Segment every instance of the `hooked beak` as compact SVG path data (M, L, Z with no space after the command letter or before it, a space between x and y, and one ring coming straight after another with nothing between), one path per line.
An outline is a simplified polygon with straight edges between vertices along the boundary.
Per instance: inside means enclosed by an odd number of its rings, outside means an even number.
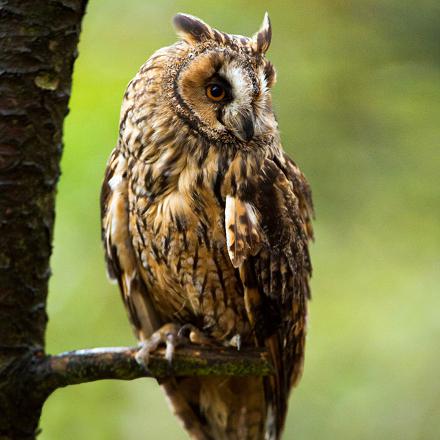
M253 138L255 129L254 128L255 122L255 118L252 111L250 110L245 112L232 111L228 111L223 114L221 120L220 120L230 132L231 132L239 139L244 142L249 142Z
M244 142L248 142L253 138L254 134L254 126L255 122L253 114L250 111L249 113L243 114L239 116L236 122L236 126L234 128L233 132L238 138Z

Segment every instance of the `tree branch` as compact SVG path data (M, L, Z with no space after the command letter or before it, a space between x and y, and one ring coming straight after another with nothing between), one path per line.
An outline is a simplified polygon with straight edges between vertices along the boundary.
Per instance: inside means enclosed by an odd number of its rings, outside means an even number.
M225 376L263 376L271 374L273 369L268 359L266 351L257 349L244 349L240 351L233 348L211 348L188 346L182 346L177 349L174 355L172 365L165 358L165 349L160 349L151 354L148 369L143 368L136 360L135 356L139 348L133 347L99 348L73 351L51 356L40 355L35 367L35 378L40 387L50 392L60 387L105 379L131 380L144 377L190 376L220 375Z

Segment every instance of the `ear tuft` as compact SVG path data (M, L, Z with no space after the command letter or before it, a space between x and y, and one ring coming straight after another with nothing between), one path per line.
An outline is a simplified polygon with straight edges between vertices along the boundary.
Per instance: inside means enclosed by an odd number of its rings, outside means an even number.
M257 52L262 54L266 53L269 48L271 42L272 34L270 19L268 13L266 12L261 26L259 30L253 37L253 44L254 48Z
M196 17L192 16L188 14L179 13L174 16L173 23L179 36L189 43L192 44L207 39L211 38L211 30L210 26L205 23L201 20Z

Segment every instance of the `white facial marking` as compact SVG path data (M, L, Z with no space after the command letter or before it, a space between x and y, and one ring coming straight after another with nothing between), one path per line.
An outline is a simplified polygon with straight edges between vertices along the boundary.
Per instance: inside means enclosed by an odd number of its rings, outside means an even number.
M251 94L252 86L250 79L244 70L234 62L232 62L222 66L219 72L221 76L227 79L231 86L234 99L230 105L238 111L241 109L251 105L252 101L252 92Z

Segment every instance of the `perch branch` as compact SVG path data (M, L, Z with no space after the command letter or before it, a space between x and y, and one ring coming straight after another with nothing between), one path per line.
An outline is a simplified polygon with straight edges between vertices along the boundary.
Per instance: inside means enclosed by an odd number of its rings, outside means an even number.
M232 348L209 348L189 346L183 346L176 349L171 366L165 358L165 353L163 349L158 350L151 355L147 370L136 362L135 355L139 348L132 347L100 348L73 351L51 356L41 355L35 365L35 372L38 385L50 392L60 387L105 379L131 380L144 377L190 376L220 375L225 376L262 376L271 374L273 369L264 350L254 349L243 349L239 351Z

